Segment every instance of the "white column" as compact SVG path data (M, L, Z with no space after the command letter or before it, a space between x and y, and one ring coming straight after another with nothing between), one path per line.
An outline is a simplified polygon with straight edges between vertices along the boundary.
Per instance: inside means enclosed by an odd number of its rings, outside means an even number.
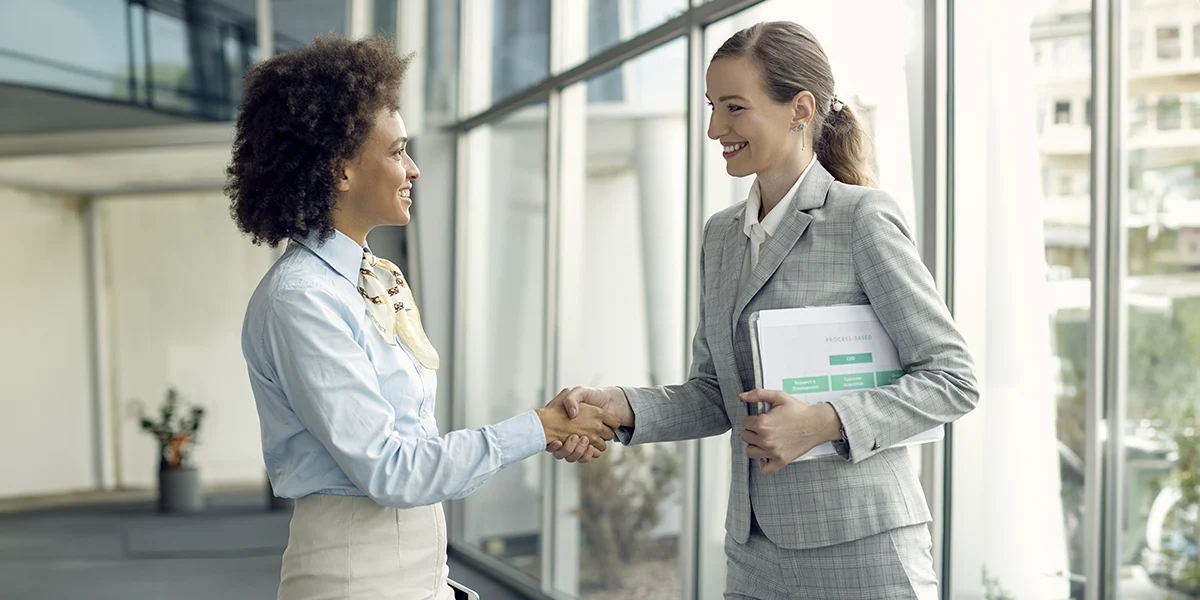
M684 354L680 348L680 340L684 339L683 309L685 301L686 203L686 118L681 114L652 116L640 120L635 128L640 228L643 252L643 269L651 377L654 384L661 385L680 381L684 374Z

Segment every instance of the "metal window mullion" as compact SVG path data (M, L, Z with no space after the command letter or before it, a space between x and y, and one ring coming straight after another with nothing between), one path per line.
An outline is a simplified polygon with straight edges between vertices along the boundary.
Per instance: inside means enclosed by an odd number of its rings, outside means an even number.
M558 343L560 332L559 309L559 260L560 238L558 234L561 196L559 192L560 168L561 97L559 90L552 90L547 99L546 130L546 208L546 250L544 299L545 307L545 318L543 330L544 389L548 392L556 390L559 378ZM551 457L542 455L542 484L543 495L542 514L542 534L540 538L541 583L543 592L552 592L554 587L556 522L557 504L557 470Z
M700 260L704 222L703 155L702 150L705 136L706 114L703 110L705 64L704 29L694 22L687 32L687 120L686 211L685 320L684 335L680 342L685 365L690 363L690 347L691 335L699 325L700 288L699 283ZM698 598L701 587L701 529L703 521L702 491L704 483L704 456L701 444L696 440L691 440L684 447L686 469L682 471L692 480L684 488L683 509L683 530L680 537L681 598Z
M1107 460L1105 466L1104 578L1101 590L1104 598L1118 598L1119 594L1123 532L1125 447L1124 430L1126 410L1125 378L1127 345L1125 331L1128 325L1126 305L1123 296L1127 250L1127 237L1122 202L1125 168L1122 156L1122 107L1126 89L1122 67L1124 58L1122 48L1125 2L1118 0L1109 0L1107 45L1103 53L1108 64L1107 97L1108 110L1103 113L1107 121L1106 148L1108 167L1103 173L1107 180L1105 201L1108 215L1106 232L1109 250L1106 255L1108 305L1106 313L1107 323L1107 338L1105 360L1107 447Z
M1123 322L1120 294L1123 277L1124 236L1120 214L1121 166L1120 151L1121 54L1112 50L1120 47L1121 7L1119 0L1094 0L1092 8L1092 97L1091 248L1092 305L1089 335L1089 389L1093 390L1087 405L1084 545L1085 551L1086 600L1116 598L1119 582L1121 529L1120 524L1121 494L1123 402L1120 387L1123 367L1120 331Z
M943 298L953 313L953 307L949 247L953 190L949 176L949 162L952 156L952 113L950 109L953 92L950 69L951 45L950 8L953 0L926 0L924 4L924 47L925 59L924 86L926 101L923 177L925 193L921 235L923 258L930 267ZM932 549L943 598L949 598L951 509L950 504L950 457L953 435L953 423L946 427L946 440L922 449L921 478L934 520L931 534L938 541Z

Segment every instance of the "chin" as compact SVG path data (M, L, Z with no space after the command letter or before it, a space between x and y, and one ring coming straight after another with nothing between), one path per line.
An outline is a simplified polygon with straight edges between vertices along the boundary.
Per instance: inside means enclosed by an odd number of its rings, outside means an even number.
M754 171L739 167L736 167L731 164L727 163L726 168L727 174L733 177L739 178L748 176L754 174Z

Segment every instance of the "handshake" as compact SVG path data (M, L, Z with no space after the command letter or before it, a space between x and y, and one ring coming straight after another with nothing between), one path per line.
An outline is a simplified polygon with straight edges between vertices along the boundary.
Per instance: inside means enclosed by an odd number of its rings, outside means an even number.
M585 463L599 456L607 447L606 443L614 438L616 429L622 426L630 427L634 426L634 414L624 393L620 388L575 387L564 389L544 407L536 411L541 421L547 442L546 450L553 453L556 458L574 462Z

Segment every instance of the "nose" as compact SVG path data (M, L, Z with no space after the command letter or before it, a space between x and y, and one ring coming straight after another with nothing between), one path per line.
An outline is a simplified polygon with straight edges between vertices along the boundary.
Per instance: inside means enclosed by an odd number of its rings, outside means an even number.
M726 131L725 123L720 119L715 111L710 114L707 136L713 140L718 140Z
M411 157L407 157L408 163L406 170L408 175L409 180L414 180L418 179L420 175L420 171L415 162Z

